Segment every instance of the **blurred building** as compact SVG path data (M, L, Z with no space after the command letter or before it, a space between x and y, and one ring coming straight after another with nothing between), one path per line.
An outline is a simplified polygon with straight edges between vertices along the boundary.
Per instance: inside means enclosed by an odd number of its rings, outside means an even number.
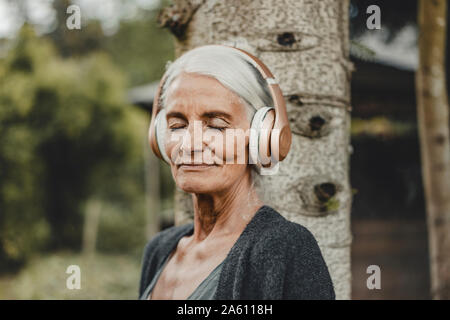
M356 69L352 81L352 139L353 153L351 157L351 187L357 189L352 206L352 226L353 238L352 253L353 299L430 299L428 247L425 207L421 176L420 153L417 126L414 70L402 69L385 64L365 61L353 58ZM367 290L366 281L369 276L366 272L368 265L378 265L381 269L381 290Z

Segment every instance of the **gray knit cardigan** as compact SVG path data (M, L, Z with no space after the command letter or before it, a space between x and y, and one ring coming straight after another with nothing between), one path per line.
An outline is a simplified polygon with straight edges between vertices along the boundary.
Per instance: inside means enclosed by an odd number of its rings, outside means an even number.
M215 297L218 300L283 299L336 299L332 281L318 245L314 237L305 227L287 220L271 207L264 205L255 214L229 252L223 264ZM147 286L168 255L175 249L180 239L193 233L193 223L169 228L157 234L145 247L142 262L142 268L139 292L140 297Z

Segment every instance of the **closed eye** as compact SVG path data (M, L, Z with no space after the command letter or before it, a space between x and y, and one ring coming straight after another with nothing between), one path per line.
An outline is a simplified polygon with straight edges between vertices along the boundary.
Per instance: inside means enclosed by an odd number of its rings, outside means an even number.
M221 127L209 126L207 127L215 130L223 131L227 128L225 127Z
M169 130L173 132L174 131L184 128L184 126L178 126L176 127L172 127L168 128L171 129Z

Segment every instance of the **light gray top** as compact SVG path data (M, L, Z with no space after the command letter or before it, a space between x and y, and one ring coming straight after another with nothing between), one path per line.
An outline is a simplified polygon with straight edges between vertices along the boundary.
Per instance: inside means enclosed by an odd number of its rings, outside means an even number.
M219 278L223 263L223 260L200 284L194 291L186 300L213 300L217 289ZM149 296L155 285L158 279L169 259L170 255L165 259L165 261L162 266L155 275L140 298L142 300L146 300Z

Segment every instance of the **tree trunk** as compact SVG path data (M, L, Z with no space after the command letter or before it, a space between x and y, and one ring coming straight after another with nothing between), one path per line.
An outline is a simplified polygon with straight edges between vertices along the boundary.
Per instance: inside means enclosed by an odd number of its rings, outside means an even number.
M448 99L446 91L445 70L446 22L447 0L419 0L419 67L416 77L418 124L421 148L422 172L425 193L429 242L431 270L431 294L434 299L450 299L450 156L449 133L449 114Z
M92 199L87 202L85 210L84 224L83 229L83 236L82 249L83 255L90 257L95 254L99 223L101 212L103 208L102 202L97 199Z
M177 37L176 46L176 56L198 46L208 44L229 44L234 42L236 46L248 51L261 59L271 70L277 79L285 96L293 136L292 147L288 156L281 164L277 175L260 177L256 184L264 202L274 208L289 220L302 224L312 232L318 241L330 271L338 299L349 299L351 295L350 248L351 243L350 218L352 195L349 179L350 125L350 80L352 65L349 61L348 0L343 1L327 0L318 1L300 0L239 0L219 1L213 0L197 1L175 0L173 6L163 10L159 18L162 25L168 26ZM177 189L175 200L175 222L180 224L191 218L193 213L191 196Z

